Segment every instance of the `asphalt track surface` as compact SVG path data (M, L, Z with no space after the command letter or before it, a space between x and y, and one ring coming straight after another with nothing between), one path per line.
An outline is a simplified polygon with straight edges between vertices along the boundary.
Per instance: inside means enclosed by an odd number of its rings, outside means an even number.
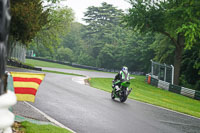
M79 133L200 133L200 119L185 115L175 112L140 102L134 100L128 99L125 103L121 103L116 100L115 101L111 100L110 93L109 93L75 82L71 79L77 78L76 76L64 75L60 74L46 73L45 78L40 87L37 93L35 103L30 103L34 106L64 125ZM86 71L73 70L50 68L45 68L45 69L57 71L67 72L80 74L85 75L89 77L114 77L114 74L98 72Z

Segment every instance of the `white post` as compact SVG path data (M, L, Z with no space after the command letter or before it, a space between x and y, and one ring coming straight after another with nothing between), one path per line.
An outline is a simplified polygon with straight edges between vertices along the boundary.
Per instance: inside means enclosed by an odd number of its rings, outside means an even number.
M166 64L164 63L165 68L165 72L164 81L166 81Z
M33 57L33 50L31 50L31 57Z
M174 81L174 67L175 66L171 65L172 69L172 81L171 81L173 85Z
M14 123L14 115L13 113L9 111L9 108L15 104L16 104L16 96L14 92L13 83L12 77L11 77L10 73L6 72L8 76L7 81L8 83L7 87L8 91L4 94L0 96L0 119L1 117L0 122L0 133L12 133L11 125Z
M11 125L14 123L14 115L13 113L9 111L9 107L14 106L12 105L16 104L16 98L15 93L9 90L8 89L7 93L4 94L0 96L0 132L7 133L12 133Z
M153 75L153 60L149 60L152 62L151 71L151 75Z

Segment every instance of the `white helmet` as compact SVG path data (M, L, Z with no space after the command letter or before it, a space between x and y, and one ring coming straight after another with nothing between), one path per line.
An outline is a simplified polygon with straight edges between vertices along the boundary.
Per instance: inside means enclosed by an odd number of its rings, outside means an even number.
M128 73L128 68L125 66L123 66L122 71L126 73Z

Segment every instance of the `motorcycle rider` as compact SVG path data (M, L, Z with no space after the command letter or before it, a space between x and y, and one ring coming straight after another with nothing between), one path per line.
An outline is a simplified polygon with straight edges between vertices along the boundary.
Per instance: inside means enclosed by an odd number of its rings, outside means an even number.
M130 79L130 77L128 71L128 67L124 66L123 66L121 71L116 75L114 80L115 84L112 86L115 87L116 91L119 91L120 90L120 86L122 82L127 81L131 80Z

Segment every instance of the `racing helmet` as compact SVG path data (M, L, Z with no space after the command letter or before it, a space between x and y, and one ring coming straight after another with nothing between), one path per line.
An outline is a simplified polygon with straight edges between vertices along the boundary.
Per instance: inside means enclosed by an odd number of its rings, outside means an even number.
M128 73L128 67L124 66L123 65L122 70L123 72Z

